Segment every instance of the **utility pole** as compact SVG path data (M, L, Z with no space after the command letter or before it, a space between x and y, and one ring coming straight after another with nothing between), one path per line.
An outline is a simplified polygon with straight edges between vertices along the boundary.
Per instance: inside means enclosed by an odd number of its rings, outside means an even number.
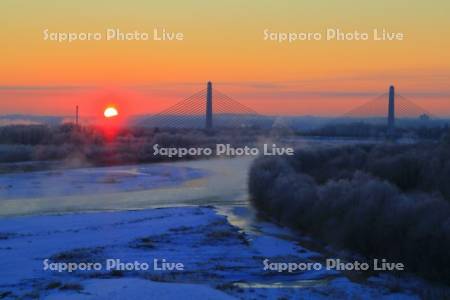
M79 107L80 106L76 105L76 110L75 123L77 127L79 124Z

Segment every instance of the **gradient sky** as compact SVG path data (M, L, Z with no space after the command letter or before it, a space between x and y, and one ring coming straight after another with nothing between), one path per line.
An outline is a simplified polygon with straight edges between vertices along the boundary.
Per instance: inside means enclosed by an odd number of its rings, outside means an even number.
M120 1L50 1L1 0L0 5L0 113L71 114L76 103L86 114L97 115L107 103L116 103L128 114L140 114L157 112L201 89L207 80L212 80L217 88L261 113L339 115L387 90L389 85L394 83L400 92L434 114L450 116L450 2L446 0L422 1L417 0L339 1L236 1L154 1L138 0ZM405 41L387 42L362 41L358 42L312 41L280 44L263 40L263 30L292 32L305 31L323 31L329 27L349 30L370 31L375 27L406 33ZM185 40L181 42L131 41L120 42L100 41L64 43L43 41L43 30L63 32L103 32L107 28L147 31L159 28L185 33Z

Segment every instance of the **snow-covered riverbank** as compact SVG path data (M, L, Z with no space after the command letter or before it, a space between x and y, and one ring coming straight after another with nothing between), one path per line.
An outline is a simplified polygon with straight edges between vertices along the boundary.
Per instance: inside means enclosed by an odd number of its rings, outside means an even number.
M188 299L227 299L231 297L249 299L274 299L295 297L301 299L352 299L357 298L416 299L406 284L391 277L379 276L357 283L341 272L325 270L290 273L265 270L264 260L284 262L323 262L325 254L309 249L300 243L294 233L275 225L257 220L247 202L247 171L251 158L192 161L139 166L82 169L49 176L57 194L43 195L33 192L34 187L26 179L31 178L42 185L50 183L44 173L20 174L14 181L12 177L2 177L0 182L11 184L9 195L17 197L0 196L0 268L0 299L25 296L55 299L116 299L172 299L182 297ZM46 263L101 263L103 267L99 270L68 272L44 270ZM118 259L122 262L147 262L150 270L133 270L123 271L105 268L107 259ZM184 271L159 271L153 270L154 259L183 264ZM84 192L63 188L67 180L76 180ZM108 191L98 189L104 184L113 185ZM26 186L26 190L12 191L19 186ZM104 182L112 174L115 180ZM73 192L59 194L61 190Z
M260 235L243 232L228 222L226 217L218 213L212 207L181 207L133 211L14 217L3 218L0 222L0 295L7 297L26 296L55 299L74 298L109 299L114 292L116 299L130 299L137 295L142 299L172 299L179 297L190 299L226 299L230 297L256 299L266 297L271 299L290 298L295 295L307 298L352 298L359 296L378 298L384 296L409 298L405 294L393 293L388 286L373 283L373 286L353 283L340 273L332 271L310 271L288 274L264 270L263 259L277 260L312 261L321 259L321 255L297 244L269 235ZM45 270L47 264L60 265L85 262L101 264L101 269L74 272ZM107 259L119 260L123 263L148 263L149 270L130 270L106 269ZM153 270L154 259L183 264L183 271ZM264 230L273 232L279 230L276 226L264 224Z

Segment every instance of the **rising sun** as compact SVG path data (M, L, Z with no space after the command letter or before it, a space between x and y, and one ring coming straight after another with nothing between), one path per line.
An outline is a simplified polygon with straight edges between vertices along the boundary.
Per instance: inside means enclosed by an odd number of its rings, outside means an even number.
M104 114L105 118L110 118L115 117L119 115L119 113L117 109L118 108L112 107L114 106L110 106L108 107L104 110Z

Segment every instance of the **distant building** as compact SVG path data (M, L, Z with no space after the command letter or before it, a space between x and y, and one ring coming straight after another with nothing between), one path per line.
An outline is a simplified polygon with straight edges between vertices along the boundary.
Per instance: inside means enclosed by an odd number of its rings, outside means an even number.
M422 121L428 121L430 120L430 116L426 114L423 114L419 116L419 119Z

